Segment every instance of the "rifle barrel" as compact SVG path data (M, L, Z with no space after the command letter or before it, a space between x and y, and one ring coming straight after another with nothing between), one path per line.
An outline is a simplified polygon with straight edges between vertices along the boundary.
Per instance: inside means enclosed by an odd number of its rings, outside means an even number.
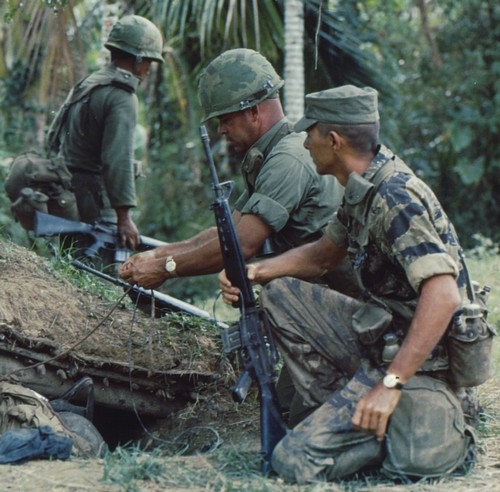
M207 311L198 308L188 303L171 296L152 290L147 290L141 287L133 285L95 269L77 260L74 260L70 263L77 268L99 277L125 289L129 289L148 298L153 298L168 307L171 311L189 314L212 322L216 324L221 328L228 328L228 325L213 318L210 315Z

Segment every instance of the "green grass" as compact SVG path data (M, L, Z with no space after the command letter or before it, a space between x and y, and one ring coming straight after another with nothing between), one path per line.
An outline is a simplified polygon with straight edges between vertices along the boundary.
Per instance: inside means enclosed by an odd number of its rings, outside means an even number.
M159 459L161 452L161 448L148 452L142 451L139 446L132 445L127 447L118 447L112 452L108 452L104 458L104 466L103 483L121 484L122 490L129 492L140 492L139 482L148 481L160 481L165 467Z
M485 254L478 258L474 254L470 254L466 259L471 278L480 282L481 285L487 285L492 289L489 297L488 304L489 311L488 318L490 322L495 328L498 334L500 330L500 256L493 254ZM500 343L498 337L496 337L493 346L493 355L492 359L493 371L496 376L500 378Z

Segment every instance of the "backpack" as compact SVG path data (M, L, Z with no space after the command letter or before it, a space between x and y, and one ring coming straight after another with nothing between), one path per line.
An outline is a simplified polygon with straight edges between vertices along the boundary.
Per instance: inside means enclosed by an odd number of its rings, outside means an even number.
M50 158L41 155L34 151L29 151L16 156L11 165L5 183L5 189L9 198L12 203L11 210L15 218L19 221L23 228L30 231L34 229L34 223L35 211L47 213L71 220L78 220L79 216L75 196L72 190L71 181L71 174L62 159L58 157Z
M59 413L55 411L48 399L31 389L18 384L0 381L0 435L4 435L11 430L20 429L40 429L44 430L50 428L53 434L70 438L73 444L71 454L78 457L86 457L99 456L103 450L104 446L102 439L99 444L95 438L97 432L91 422L77 414L68 418L69 411ZM86 433L82 432L82 419L86 424ZM93 432L88 432L90 427Z

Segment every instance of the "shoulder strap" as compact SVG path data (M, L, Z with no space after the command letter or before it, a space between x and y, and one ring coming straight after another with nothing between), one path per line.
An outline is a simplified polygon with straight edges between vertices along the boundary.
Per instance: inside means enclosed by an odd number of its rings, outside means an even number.
M112 85L130 93L134 93L139 82L137 78L132 76L125 78L123 71L109 75L105 74L92 80L93 81L81 90L82 83L90 78L88 76L78 81L69 93L61 107L59 109L49 129L47 136L47 157L53 152L58 152L60 144L59 136L66 120L69 109L71 106L89 96L96 88L108 85Z
M250 149L249 154L245 160L246 164L244 165L243 170L246 176L245 180L247 184L249 193L253 193L254 189L255 179L259 173L264 162L275 146L286 136L292 132L292 125L288 122L284 122L272 139L263 152L255 148Z

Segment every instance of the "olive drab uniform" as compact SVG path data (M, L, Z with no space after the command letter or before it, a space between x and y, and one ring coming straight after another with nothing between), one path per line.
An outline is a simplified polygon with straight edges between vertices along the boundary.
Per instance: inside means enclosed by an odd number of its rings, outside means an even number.
M272 228L271 252L281 253L289 249L320 238L326 225L342 200L343 188L333 176L318 176L309 153L303 146L305 136L292 133L292 127L285 118L278 122L247 151L241 164L241 169L246 188L233 207L243 214L247 213L257 215ZM206 68L200 77L199 98L204 113L202 118L203 122L222 115L248 109L267 99L277 98L279 89L285 84L269 61L259 53L250 49L239 48L226 51L213 60ZM327 282L334 288L353 294L351 272L343 265L342 275L318 281Z
M269 321L278 346L298 391L306 403L316 410L292 430L276 447L273 454L273 468L285 479L300 483L317 480L332 480L344 477L373 465L380 466L385 458L386 450L383 443L376 440L374 435L353 430L351 422L357 402L381 380L389 360L382 361L384 334L391 333L400 344L407 332L417 302L420 284L427 278L441 274L452 274L463 293L465 281L459 258L460 248L454 229L432 191L386 148L381 147L364 176L351 173L345 191L345 201L330 222L325 232L336 244L345 246L364 295L364 299L358 300L321 286L289 278L273 280L262 289L261 302ZM455 446L462 455L469 442L463 426L463 416L452 393L445 382L447 367L446 355L439 344L421 369L443 388L445 412L432 412L433 399L428 401L429 426L416 432L433 432L447 444L447 438L438 433L448 430L447 424L457 431Z
M268 253L278 254L300 245L317 240L321 237L329 220L341 202L344 190L333 176L319 176L308 152L303 145L305 136L292 133L291 124L284 118L279 121L248 149L241 164L241 170L246 189L236 201L234 207L239 213L256 215L269 225L272 231ZM239 48L226 51L213 60L206 68L200 77L199 96L203 112L202 121L206 121L219 116L252 108L267 99L277 98L279 89L285 84L269 61L259 53L249 49ZM290 409L289 424L302 417L303 406L284 367L277 386L280 403L285 414ZM343 265L337 274L328 279L316 279L344 292L354 293L351 272Z
M50 149L58 149L73 177L73 188L76 196L81 221L92 223L101 217L112 221L114 217L114 207L124 206L131 207L136 206L135 191L135 175L133 163L134 153L134 134L138 102L135 92L140 80L128 71L110 65L86 77L74 87L52 123L48 136L48 145Z
M81 81L74 87L52 123L48 136L48 151L60 153L73 176L73 184L81 220L91 222L100 219L116 222L115 208L122 207L135 207L134 131L136 126L138 100L135 92L140 80L136 75L111 64ZM163 40L159 29L148 19L135 15L125 15L114 24L104 45L108 50L130 56L137 64L146 59L160 63L164 61L162 54Z
M131 71L120 68L121 60L126 60L128 66L139 67L143 60L162 63L163 40L159 29L146 18L135 15L125 15L114 24L104 45L112 54L110 64L81 80L74 86L54 118L47 136L47 151L58 155L65 163L72 176L71 182L77 205L79 220L88 223L118 224L116 209L129 209L136 206L135 180L138 174L134 153L138 101L136 90L141 79L136 73L136 67ZM72 248L78 256L89 247L89 239L81 235L61 236L63 249ZM115 264L116 250L112 248L101 248L93 261L101 268Z

